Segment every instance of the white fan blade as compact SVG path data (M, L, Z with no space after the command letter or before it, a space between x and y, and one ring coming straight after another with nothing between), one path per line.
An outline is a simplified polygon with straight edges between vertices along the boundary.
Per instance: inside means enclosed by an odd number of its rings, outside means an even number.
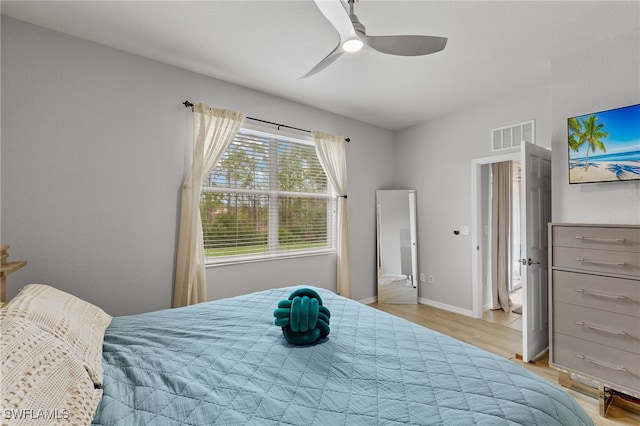
M340 38L343 42L348 39L356 36L356 34L348 13L341 0L314 0L316 5L325 17L334 27L338 31Z
M342 48L342 41L340 41L336 47L323 59L309 71L298 79L303 79L315 74L324 69L331 64L345 52Z
M443 37L414 35L371 36L360 34L361 40L367 45L380 52L394 55L405 56L418 56L430 54L438 52L445 48L448 39Z
M344 53L342 45L344 41L357 36L347 12L341 0L314 0L316 5L325 17L334 27L338 31L339 37L338 45L323 59L309 71L299 79L305 78L315 74L330 65Z

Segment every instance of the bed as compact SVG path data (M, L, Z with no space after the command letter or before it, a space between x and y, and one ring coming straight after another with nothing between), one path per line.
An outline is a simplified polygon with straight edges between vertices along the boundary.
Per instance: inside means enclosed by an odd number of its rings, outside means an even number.
M34 409L43 417L56 415L60 423L106 425L337 425L405 424L446 425L593 425L592 421L578 404L562 389L508 360L410 322L318 288L314 288L331 313L330 334L308 346L297 346L286 343L281 328L274 325L274 310L280 300L286 299L296 287L274 289L188 307L112 318L95 306L48 286L29 285L0 312L2 323L3 394L6 423L17 424L20 409ZM32 365L46 365L53 361L54 367L48 367L56 382L46 396L53 399L43 406L41 395L29 395L29 391L47 388L47 368L38 373L37 383L31 383L26 392L20 388L31 378ZM51 354L48 362L34 361L19 351L27 351L40 344L63 347L44 351ZM15 341L25 338L28 344Z

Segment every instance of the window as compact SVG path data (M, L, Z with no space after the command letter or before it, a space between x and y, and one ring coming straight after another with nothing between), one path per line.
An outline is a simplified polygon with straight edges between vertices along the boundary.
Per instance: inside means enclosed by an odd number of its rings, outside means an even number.
M208 262L219 262L246 260L321 252L335 250L335 222L336 218L335 197L317 157L313 141L297 139L242 128L208 178L202 183L200 204L204 241L204 252Z

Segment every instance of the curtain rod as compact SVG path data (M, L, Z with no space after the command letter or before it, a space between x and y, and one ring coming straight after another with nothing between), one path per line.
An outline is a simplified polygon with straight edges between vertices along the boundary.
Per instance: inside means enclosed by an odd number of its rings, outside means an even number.
M312 131L308 130L277 123L256 118L250 117L246 117L247 119L277 126L278 130L282 127L283 127L304 132L308 133L312 133ZM194 104L189 101L188 100L182 103L187 108L192 108L193 111L193 109ZM350 142L350 138L345 138L345 140L348 144Z

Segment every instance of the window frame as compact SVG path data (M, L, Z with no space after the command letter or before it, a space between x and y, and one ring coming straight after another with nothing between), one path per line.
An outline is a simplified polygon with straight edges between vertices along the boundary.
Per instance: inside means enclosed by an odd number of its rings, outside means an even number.
M268 197L268 228L267 251L262 253L207 257L205 245L205 266L209 267L248 263L302 257L336 254L337 240L337 194L327 176L327 193L292 192L278 190L277 169L277 162L269 161L269 189L253 189L207 186L201 184L200 193L204 192L260 195ZM280 197L297 197L305 199L327 199L327 222L326 220L327 245L321 248L278 251L278 241L279 227L277 211ZM277 143L271 143L280 139L284 139L294 143L315 147L315 143L312 136L289 132L280 129L276 130L259 125L254 125L245 122L241 127L238 134L247 133L259 135L270 139L269 147L270 155L277 154L276 149ZM206 243L206 239L203 235L203 243Z

